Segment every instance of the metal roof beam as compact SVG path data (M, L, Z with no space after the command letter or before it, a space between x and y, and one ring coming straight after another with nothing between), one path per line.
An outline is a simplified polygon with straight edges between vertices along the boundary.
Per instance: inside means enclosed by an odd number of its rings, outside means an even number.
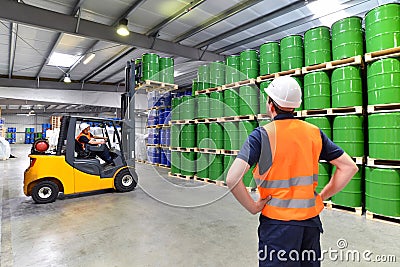
M259 3L260 2L262 2L262 0L250 0L243 3L240 3L212 17L211 18L200 25L184 33L173 40L175 42L179 42L192 36L216 24L252 6Z
M9 52L9 63L8 78L11 80L14 67L15 58L16 48L17 39L18 29L18 24L14 23L11 23L10 28L10 33Z
M128 17L139 7L147 0L136 0L119 18L114 22L113 26L116 26L120 20Z
M98 84L100 84L105 81L109 79L110 78L111 78L116 75L125 70L125 67L124 67L120 69L119 69L116 71L110 74L99 81L98 80Z

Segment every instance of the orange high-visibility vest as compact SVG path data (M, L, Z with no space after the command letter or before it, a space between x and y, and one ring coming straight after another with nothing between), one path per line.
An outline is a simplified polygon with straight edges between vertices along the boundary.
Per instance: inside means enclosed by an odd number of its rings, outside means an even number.
M272 198L262 210L262 214L268 218L286 221L291 220L305 220L317 216L324 208L323 202L320 196L316 193L315 189L318 183L318 166L319 158L322 148L322 141L319 128L306 122L295 119L274 121L264 126L268 136L267 140L262 140L262 150L259 161L253 171L253 175L257 184L261 197L266 198L271 194Z
M76 141L81 144L83 151L85 150L85 143L81 142L79 141L81 140L79 140L81 136L86 136L90 141L92 137L91 133L85 134L82 132L76 137Z

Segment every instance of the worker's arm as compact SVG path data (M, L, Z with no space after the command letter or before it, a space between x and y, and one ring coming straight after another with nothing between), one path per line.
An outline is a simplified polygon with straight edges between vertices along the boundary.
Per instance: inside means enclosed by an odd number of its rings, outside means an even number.
M102 139L107 140L108 138L107 137L99 136L93 136L93 138L98 139Z
M320 195L323 200L326 200L340 191L348 184L352 177L356 174L358 170L357 166L352 159L347 153L343 153L340 157L329 162L335 166L336 166L336 170L329 182L324 188L321 192Z
M229 188L235 197L241 204L244 207L252 214L256 214L262 210L267 202L271 198L263 199L259 199L256 203L253 199L249 194L242 180L244 174L248 171L250 167L248 163L240 158L236 158L228 172L226 181Z

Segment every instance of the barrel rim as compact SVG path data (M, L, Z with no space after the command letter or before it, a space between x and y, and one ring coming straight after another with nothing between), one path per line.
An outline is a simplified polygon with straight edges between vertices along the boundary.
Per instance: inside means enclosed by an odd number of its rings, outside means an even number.
M355 16L351 16L344 18L338 20L333 23L332 22L331 29L332 29L335 24L341 21L343 21L350 18L357 18L361 20L361 25L362 23L363 18L361 16L357 16L353 15Z
M149 52L151 53L146 53L142 54L142 58L144 55L155 55L159 57L160 57L158 54L154 53Z
M279 42L277 41L268 41L260 45L260 47L267 44L275 43L279 45Z
M303 36L299 34L292 34L287 36L286 36L280 39L279 43L284 39L291 37L299 36L300 37L303 39Z
M319 26L316 26L311 28L304 32L304 35L308 32L315 29L320 28L327 28L330 32L330 27L323 25Z
M240 53L240 54L247 51L256 51L254 52L258 53L260 52L256 49L253 49L249 48L248 49L242 50Z
M370 12L375 11L377 9L387 5L399 5L400 7L400 3L385 3L387 4L380 5L368 11L364 16L364 20L366 20L366 18Z

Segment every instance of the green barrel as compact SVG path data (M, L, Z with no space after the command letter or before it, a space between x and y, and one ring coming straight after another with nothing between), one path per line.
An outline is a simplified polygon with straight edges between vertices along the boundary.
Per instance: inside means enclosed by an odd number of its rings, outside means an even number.
M368 101L369 105L379 104L396 103L400 103L400 60L393 58L389 58L380 60L368 65L367 69Z
M210 102L209 106L210 112L210 117L215 118L223 117L224 115L224 101L223 96L225 95L221 92L213 92L211 93L210 94Z
M163 82L173 84L174 82L174 59L170 57L160 57L159 60L159 77L161 82Z
M333 203L338 205L350 207L361 207L362 205L362 197L363 193L362 188L362 166L358 166L359 170L353 177L350 181L341 191L334 195L331 199ZM336 168L334 167L332 171L332 173L334 173Z
M210 65L210 86L213 87L217 87L222 85L225 84L225 71L226 67L223 61L215 61L217 62L212 62Z
M210 88L209 83L207 82L197 80L197 90L199 91L204 90Z
M280 49L281 67L281 71L292 70L290 69L300 68L304 66L304 57L303 44L303 40L302 36L298 35L290 35L285 37L280 40Z
M332 165L328 163L319 163L318 186L317 184L316 191L318 193L320 193L324 187L328 184L331 176L331 167Z
M392 113L388 113L374 114L368 116L369 149L369 157L378 159L393 160L400 160L400 112L396 112Z
M210 101L209 96L205 94L199 94L197 97L197 118L209 118L210 116L210 109L209 111L210 105L209 106Z
M210 154L209 157L210 164L209 169L209 179L214 180L223 180L224 165L223 161L224 157L224 155L220 154Z
M332 72L331 81L332 103L332 107L336 108L339 107L362 106L362 84L361 71L359 67L351 66L347 66L340 68L336 69Z
M360 157L364 156L364 144L363 121L363 116L349 115L347 116L339 116L334 118L333 125L333 141L340 147L348 154L353 157Z
M315 72L309 73L304 76L304 110L317 109L330 108L330 96L331 94L329 77L327 73L322 71L318 71L320 72Z
M247 115L258 114L259 112L259 98L258 91L259 91L258 87L252 86L241 86L239 89L239 114L242 115Z
M367 167L365 169L365 204L367 210L374 213L383 215L387 216L400 217L400 169L383 169Z
M210 140L209 144L209 148L216 149L223 149L224 141L224 135L222 126L218 123L214 122L209 124L209 136Z
M228 84L240 81L240 56L236 55L232 55L234 56L229 56L226 58L226 62L225 79L226 84Z
M200 67L199 65L198 71L197 80L204 83L202 84L204 87L204 88L198 90L202 90L205 89L210 88L210 80L209 82L210 76L210 66L208 65L201 65Z
M192 148L196 147L196 140L197 142L196 135L196 125L194 124L187 124L183 125L181 133L181 147L186 148Z
M199 81L197 81L196 79L192 81L192 96L195 96L195 92L199 90Z
M305 118L305 121L316 126L322 130L329 139L332 139L332 129L330 121L328 117L309 117Z
M260 88L259 105L259 113L262 114L267 114L267 99L268 95L265 92L265 90L269 85L272 81L268 81L260 83Z
M147 53L142 55L142 75L143 75L142 79L144 80L148 80L159 81L159 57L157 54L151 53Z
M209 178L209 164L210 166L209 159L209 154L203 153L197 153L196 172L198 177L201 178Z
M331 50L330 29L325 26L317 27L310 29L304 33L304 53L305 65L309 66L322 63L331 61Z
M365 15L365 30L366 48L366 52L372 52L395 47L399 46L400 42L400 4L391 3L391 4L382 5L371 10Z
M181 152L181 167L180 167L182 176L183 175L192 176L196 173L196 152Z
M260 47L260 75L263 75L275 73L280 71L280 52L279 43L277 42L267 42L269 43L262 44Z
M228 155L224 155L224 160L223 158L224 166L223 180L226 182L226 178L229 170L232 164L236 157L237 156Z
M249 169L247 173L244 174L243 179L242 179L245 186L247 187L256 188L256 184L254 179L253 176L253 171L255 167L255 165Z
M304 109L304 90L303 79L300 77L292 77L296 80L300 87L302 92L302 101L299 108L296 108L295 111L300 111Z
M173 97L171 102L172 102L171 120L180 120L180 114L179 109L180 111L180 106L181 98L175 97Z
M197 123L197 147L200 148L209 148L209 133L208 124L203 123L199 123L198 125Z
M239 95L236 89L227 89L223 91L224 97L224 104L225 102L224 109L224 116L235 116L239 115L239 108L240 104L239 99Z
M242 146L252 131L258 126L256 121L240 121L239 123L238 121L239 137L239 142L238 147L242 147Z
M248 49L249 50L245 50L240 53L240 72L244 75L245 79L256 78L259 74L259 62L258 53L256 50Z
M224 142L223 146L225 150L238 150L240 149L239 144L239 134L238 123L236 122L226 122L222 124L224 132Z
M331 27L332 43L332 59L337 60L351 57L364 54L362 22L362 18L353 16L336 21Z
M177 151L171 151L171 173L174 174L180 174L181 158L181 153Z
M194 97L190 96L184 96L180 98L182 102L179 109L180 111L180 119L183 120L193 120L196 116L196 102Z
M181 125L179 124L173 124L171 125L170 134L170 143L171 147L181 147L180 139L181 129Z

